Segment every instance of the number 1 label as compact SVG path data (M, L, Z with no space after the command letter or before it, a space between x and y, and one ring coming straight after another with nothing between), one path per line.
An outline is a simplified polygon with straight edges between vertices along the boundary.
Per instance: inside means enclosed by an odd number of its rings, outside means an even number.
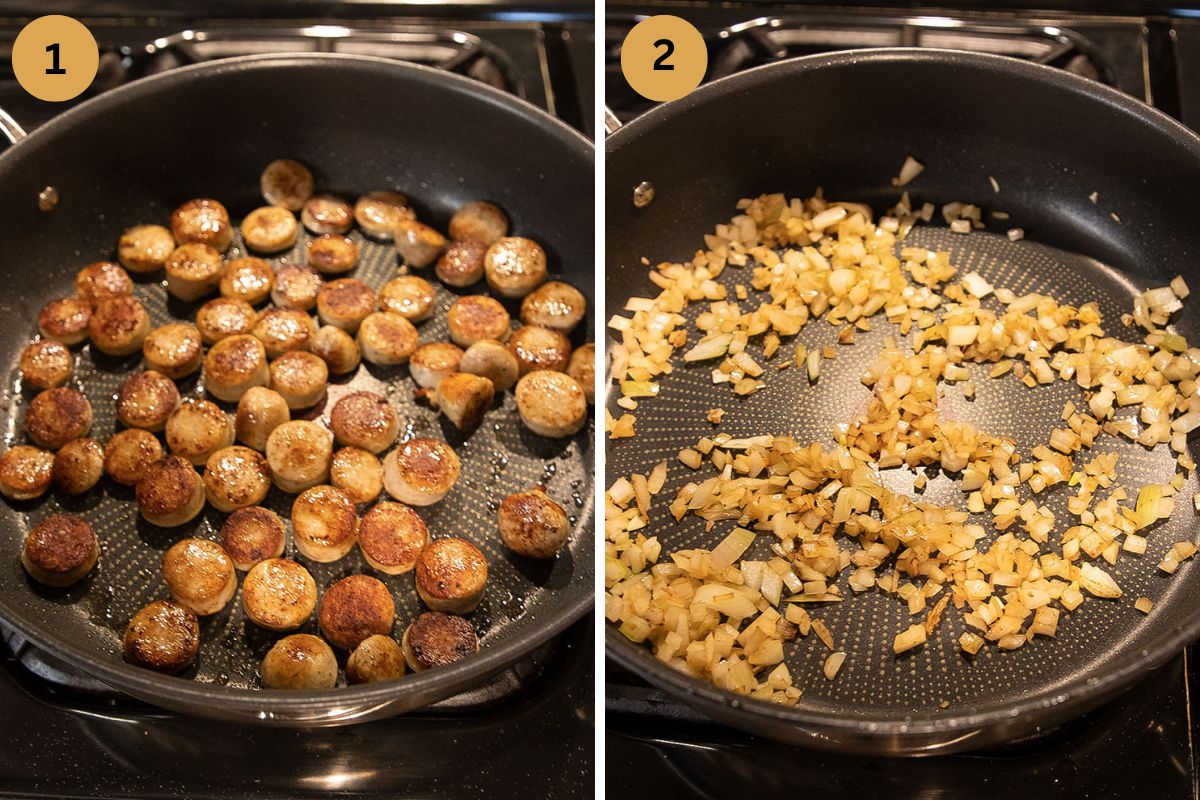
M80 21L64 15L50 14L33 20L23 27L12 44L11 57L12 73L26 93L45 102L64 102L74 99L86 91L95 78L99 65L99 48L93 35Z
M53 43L46 46L46 51L52 54L52 63L51 67L46 69L46 74L51 75L65 75L67 70L60 66L60 43Z

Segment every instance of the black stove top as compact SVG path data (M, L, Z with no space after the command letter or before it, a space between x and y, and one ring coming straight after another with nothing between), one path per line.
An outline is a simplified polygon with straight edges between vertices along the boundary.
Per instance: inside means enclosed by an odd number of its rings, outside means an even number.
M655 105L634 93L623 79L619 64L620 45L629 29L641 18L656 13L671 13L689 20L701 31L709 45L708 82L751 67L787 58L846 49L894 46L917 46L962 49L1006 55L1056 66L1110 84L1142 100L1156 101L1158 93L1174 95L1174 37L1170 31L1171 21L1132 16L1067 14L1051 12L995 12L936 10L900 10L874 7L832 8L758 4L722 5L693 4L631 5L608 3L605 24L605 88L607 104L624 123ZM1163 97L1163 105L1171 109L1173 97ZM1152 58L1162 58L1161 69Z
M66 665L0 626L0 797L277 798L327 797L333 794L443 798L590 797L594 771L594 625L589 617L485 684L411 715L340 728L285 730L195 720L150 706L113 690ZM525 12L511 4L453 8L453 16L432 17L413 6L402 18L358 13L343 18L316 4L297 3L278 8L278 18L237 19L251 4L228 7L228 15L198 15L199 4L164 2L160 8L111 3L72 10L96 36L103 54L96 84L77 102L130 81L190 63L243 54L278 52L341 52L381 56L457 72L519 96L589 134L594 122L593 64L591 26L570 3ZM0 11L0 105L30 131L75 103L51 104L32 99L17 84L9 66L12 40L26 22L46 9Z
M594 707L593 624L589 616L526 661L479 691L409 715L351 726L305 730L276 729L199 720L160 710L98 687L46 675L43 658L6 651L0 663L0 796L63 798L302 798L338 795L435 798L590 797L593 778Z
M1182 654L1116 700L1047 735L998 749L941 757L877 759L831 754L791 747L712 723L608 662L606 673L610 698L606 704L606 787L612 797L630 796L634 791L653 797L725 798L732 795L753 797L850 798L1048 798L1115 800L1122 798L1195 798L1196 774L1192 745L1196 733L1189 717L1189 693L1196 690L1195 663Z
M715 723L611 662L606 665L606 786L613 797L633 793L665 797L792 796L808 798L958 797L1200 798L1200 775L1193 750L1199 732L1200 704L1193 705L1200 683L1200 648L1198 644L1109 704L1041 737L996 750L918 759L876 759L836 755L778 744ZM1067 10L1057 11L999 11L968 2L955 4L966 10L918 10L887 7L832 8L802 5L671 3L629 5L609 3L604 27L606 104L625 123L655 105L632 93L620 73L619 52L625 34L640 18L661 12L682 16L697 26L709 44L708 81L775 60L842 49L877 46L935 46L999 53L1054 65L1116 87L1200 130L1200 20L1167 15L1132 16Z
M0 10L0 105L29 130L75 104L126 82L188 64L231 56L270 53L334 52L383 57L443 69L472 77L528 101L590 135L594 121L593 61L576 56L581 47L592 51L591 23L582 24L574 11L523 13L511 5L506 12L481 10L476 17L435 18L424 16L342 18L321 16L241 19L215 16L94 17L79 15L95 36L102 53L96 82L78 99L68 103L47 103L32 98L18 85L11 71L11 43L21 28L34 15L5 17Z

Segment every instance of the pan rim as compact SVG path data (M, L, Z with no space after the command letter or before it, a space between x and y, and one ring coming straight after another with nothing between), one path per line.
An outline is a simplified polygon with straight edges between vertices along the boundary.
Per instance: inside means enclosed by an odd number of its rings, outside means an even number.
M548 603L545 617L525 613L509 626L513 634L504 641L483 646L474 657L434 670L407 674L399 680L330 689L281 692L203 682L158 673L130 665L118 657L98 661L70 640L56 641L23 621L24 616L0 593L0 619L38 647L119 690L152 703L191 715L230 717L270 724L297 725L339 724L370 718L380 711L399 704L398 712L426 706L479 684L508 667L583 617L594 605L594 492L588 491L580 516L580 527L587 529L578 539L577 580L586 584L588 591L561 603ZM381 68L418 77L441 91L464 93L523 118L565 142L583 160L594 164L595 144L570 126L527 101L461 75L378 57L330 53L246 55L191 65L137 80L89 99L60 114L0 153L0 170L58 134L70 133L111 104L137 101L182 84L191 84L206 77L253 71L342 64L348 68ZM423 698L410 706L402 706L409 696ZM198 714L209 707L213 714Z
M248 71L252 69L305 65L325 62L377 67L421 75L434 82L481 96L493 104L520 110L540 123L555 128L594 156L595 144L580 132L526 99L465 76L423 65L399 61L377 56L341 53L277 53L236 56L177 67L165 72L139 78L90 98L58 114L0 152L0 162L30 140L40 140L49 133L72 124L75 117L88 115L94 108L125 99L132 100L139 94L161 90L163 86L186 82L194 76Z
M691 677L657 660L648 649L625 638L610 621L605 624L605 650L618 664L689 704L724 719L736 718L745 728L764 722L764 718L813 734L813 744L841 750L830 735L847 734L870 742L911 742L932 736L960 735L943 745L957 749L969 746L971 737L993 725L1056 708L1061 713L1080 713L1129 686L1140 676L1165 663L1184 646L1200 637L1199 611L1163 631L1135 657L1116 669L1094 677L1076 677L1060 688L1037 691L1014 703L977 712L960 711L914 712L903 717L875 718L777 704L732 693L706 681ZM734 86L748 92L793 73L802 74L829 68L850 68L859 63L940 63L945 69L960 65L1033 82L1051 83L1056 88L1108 106L1114 114L1125 114L1137 123L1166 135L1200 162L1200 136L1162 112L1117 89L1055 68L1006 56L949 49L888 47L856 49L801 57L757 67L705 84L682 99L657 106L613 132L605 141L606 159L622 147L634 146L644 130L670 125L677 118L721 95ZM606 403L613 389L611 381L606 390Z
M1021 77L1047 80L1069 90L1106 103L1138 117L1193 148L1200 158L1200 135L1158 109L1112 86L1071 73L1059 68L1010 56L945 48L892 47L858 48L791 58L782 61L756 66L702 85L680 99L658 104L608 135L605 140L606 154L624 144L624 139L639 136L642 129L661 119L663 123L720 93L730 84L743 83L745 89L774 80L777 73L844 66L864 61L925 61L946 63L960 61L969 66L971 62L1000 71L1011 71Z

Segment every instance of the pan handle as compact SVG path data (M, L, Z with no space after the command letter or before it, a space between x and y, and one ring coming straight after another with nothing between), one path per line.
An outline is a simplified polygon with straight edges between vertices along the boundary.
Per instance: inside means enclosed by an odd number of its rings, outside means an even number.
M607 136L612 134L622 127L622 123L613 111L606 105L604 107L604 123Z
M10 144L15 144L26 136L26 132L16 120L7 112L2 108L0 108L0 133L7 139Z

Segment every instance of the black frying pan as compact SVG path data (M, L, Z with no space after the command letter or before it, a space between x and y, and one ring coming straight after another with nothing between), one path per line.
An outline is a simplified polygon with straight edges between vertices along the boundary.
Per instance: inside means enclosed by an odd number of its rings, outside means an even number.
M552 270L592 297L593 147L583 137L532 106L465 78L379 59L318 55L242 58L183 68L102 95L56 118L0 155L0 275L1 354L8 377L45 301L73 292L73 273L92 260L111 259L121 229L139 222L165 222L173 207L194 196L222 199L236 219L262 202L257 189L261 168L278 156L298 159L313 167L320 188L352 197L373 189L401 189L416 203L420 215L443 229L454 208L470 199L489 198L509 212L514 229L543 243ZM363 366L348 386L386 390L413 433L449 439L463 456L464 476L447 500L422 512L435 535L460 535L477 542L489 556L491 575L485 603L470 617L483 638L480 654L447 668L407 676L397 682L318 692L266 692L258 689L257 665L275 638L243 620L238 597L223 613L203 621L199 664L183 677L165 677L121 662L120 633L134 609L166 594L158 566L163 550L183 535L214 536L223 516L209 510L186 529L165 531L139 522L131 495L107 481L82 498L0 506L4 558L0 558L0 618L38 644L118 689L169 708L206 716L287 724L331 724L399 713L445 698L505 668L590 609L593 592L592 448L588 430L571 440L549 441L524 432L509 395L474 435L465 436L440 423L429 406L414 402L406 368L388 370ZM16 556L26 527L60 507L86 515L103 541L100 567L90 579L68 592L50 593L33 586L23 575ZM499 541L494 508L503 495L544 479L577 521L569 545L553 563L534 563L511 556ZM111 394L139 361L95 360L85 355L78 374L97 414L93 435L104 440L113 430ZM365 242L362 261L354 274L376 287L397 273L394 250ZM421 610L409 575L386 578L397 603L397 634ZM156 324L193 309L167 305L157 277L136 287ZM321 589L345 574L368 571L357 551L332 565L310 565ZM423 341L445 339L444 310L454 296L439 288L439 315L421 327ZM17 438L25 397L8 390L2 415ZM56 188L59 202L51 211L39 210L38 196L47 185ZM292 497L273 491L267 502L286 519Z
M962 201L1009 212L1012 219L966 237L938 229L915 232L913 242L950 249L956 263L1021 292L1042 291L1076 302L1099 300L1109 333L1136 339L1119 324L1135 293L1164 284L1177 274L1200 286L1200 139L1163 115L1107 87L1053 69L998 57L956 52L900 49L850 52L792 60L715 82L637 119L607 139L607 314L619 313L629 295L653 295L640 257L655 262L688 258L715 224L730 219L737 199L772 191L807 197L820 185L828 197L869 203L879 214L901 194L889 181L909 153L927 167L908 188L918 203ZM1184 488L1174 517L1152 529L1144 558L1123 557L1113 572L1127 593L1119 604L1089 600L1077 614L1063 615L1056 640L1039 639L1012 653L986 649L971 661L958 652L959 614L947 613L931 642L897 660L891 653L891 638L911 621L895 597L870 592L818 612L850 657L833 683L820 676L825 648L808 640L788 651L787 664L804 695L794 709L739 698L668 668L609 626L606 648L618 662L722 721L783 740L845 751L915 754L978 747L1036 733L1111 697L1200 635L1200 585L1192 562L1168 579L1155 566L1172 543L1194 537L1193 480ZM665 507L691 472L674 461L675 452L713 430L703 419L705 409L718 404L729 410L720 429L735 436L771 433L829 442L833 423L848 421L868 392L857 377L877 350L877 338L861 337L824 366L819 386L810 390L797 369L768 377L766 389L742 400L710 384L711 363L680 369L663 381L662 396L638 407L637 436L608 447L608 482L670 458L672 471L651 523L665 550L716 545L729 524L705 535L694 519L676 526ZM1078 394L1065 385L1031 393L1015 381L983 381L976 402L953 407L963 418L1016 439L1023 452L1047 437L1066 398ZM1109 439L1097 448L1122 451L1117 480L1126 487L1167 480L1173 472L1169 451L1123 447ZM800 340L828 345L835 330L822 321L805 327ZM1065 486L1040 496L1066 524ZM1177 322L1178 332L1195 342L1200 327L1190 307ZM634 205L634 188L648 180L657 194L646 208ZM1148 618L1131 608L1139 593L1156 601ZM1003 235L1009 226L1023 226L1029 238L1013 244ZM962 502L958 489L948 487L933 502ZM724 278L744 281L732 267Z

